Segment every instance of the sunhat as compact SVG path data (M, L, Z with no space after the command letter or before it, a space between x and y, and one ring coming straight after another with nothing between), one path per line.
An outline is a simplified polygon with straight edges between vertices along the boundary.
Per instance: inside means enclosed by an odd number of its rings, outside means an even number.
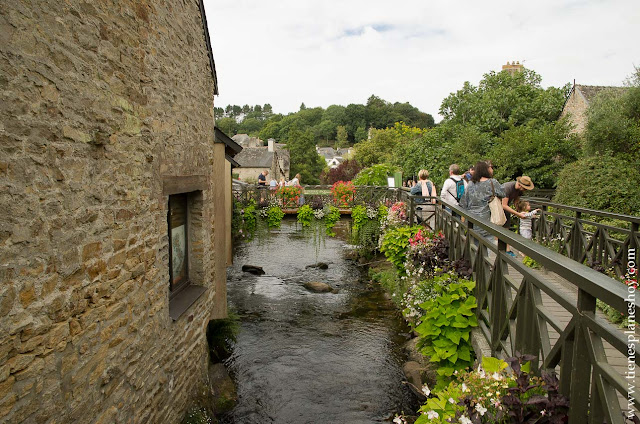
M521 185L523 189L527 190L531 190L535 187L530 177L526 176L516 177L516 181Z

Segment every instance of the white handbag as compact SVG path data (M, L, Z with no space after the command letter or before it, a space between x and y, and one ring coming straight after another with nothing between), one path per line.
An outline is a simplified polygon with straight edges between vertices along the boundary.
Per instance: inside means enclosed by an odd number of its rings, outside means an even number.
M506 218L502 204L502 200L495 195L495 190L492 179L490 180L492 188L492 192L493 194L489 201L489 206L491 214L491 222L496 225L501 226L506 223Z

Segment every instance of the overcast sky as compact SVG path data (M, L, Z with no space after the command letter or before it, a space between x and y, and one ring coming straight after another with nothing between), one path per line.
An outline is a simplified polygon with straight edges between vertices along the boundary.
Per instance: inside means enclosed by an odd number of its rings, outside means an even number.
M220 94L215 100L216 106L270 103L276 113L296 112L303 101L307 107L364 103L372 93L390 102L408 102L439 120L438 110L443 98L461 88L466 80L477 86L483 74L492 70L499 71L507 61L519 61L542 76L542 86L560 86L575 79L577 83L592 85L621 85L640 63L640 0L471 1L395 0L204 0L217 72Z

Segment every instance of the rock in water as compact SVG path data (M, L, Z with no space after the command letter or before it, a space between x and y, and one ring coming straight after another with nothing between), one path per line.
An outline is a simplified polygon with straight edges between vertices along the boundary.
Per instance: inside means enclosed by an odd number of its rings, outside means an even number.
M329 284L320 282L307 282L303 284L304 287L313 292L319 293L323 293L332 292L334 290Z
M266 273L265 272L262 267L250 265L243 265L242 267L242 271L251 273L255 275L263 275Z
M324 270L328 269L328 264L323 262L318 262L318 263L310 265L307 265L306 268L316 268Z

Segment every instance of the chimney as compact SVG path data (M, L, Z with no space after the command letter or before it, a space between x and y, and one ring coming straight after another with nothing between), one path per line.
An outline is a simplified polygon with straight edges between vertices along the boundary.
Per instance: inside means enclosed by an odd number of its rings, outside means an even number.
M506 65L502 65L502 71L505 71L509 72L512 76L517 72L521 72L522 71L524 67L518 60L518 62L512 61L510 64L508 60Z
M275 140L273 138L269 138L268 141L268 152L274 152L275 150Z

